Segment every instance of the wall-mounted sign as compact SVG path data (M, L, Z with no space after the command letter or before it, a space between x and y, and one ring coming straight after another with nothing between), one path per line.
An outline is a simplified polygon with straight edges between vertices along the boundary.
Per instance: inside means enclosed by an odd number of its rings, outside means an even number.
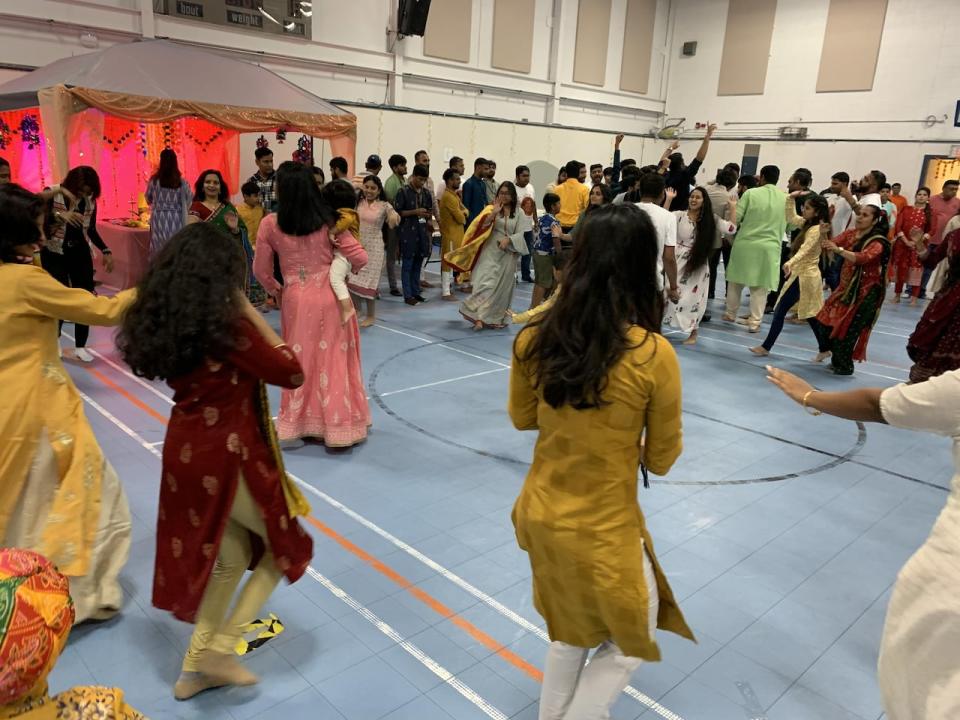
M301 0L154 0L154 13L193 21L228 26L263 33L291 35L304 38L311 38L311 19L313 2Z

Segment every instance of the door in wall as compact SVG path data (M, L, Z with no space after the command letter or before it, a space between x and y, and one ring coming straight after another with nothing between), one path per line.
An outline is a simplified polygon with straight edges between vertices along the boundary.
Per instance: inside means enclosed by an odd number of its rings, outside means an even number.
M933 195L941 192L944 182L951 179L960 179L960 158L944 156L926 155L923 160L920 177L919 187L929 187Z

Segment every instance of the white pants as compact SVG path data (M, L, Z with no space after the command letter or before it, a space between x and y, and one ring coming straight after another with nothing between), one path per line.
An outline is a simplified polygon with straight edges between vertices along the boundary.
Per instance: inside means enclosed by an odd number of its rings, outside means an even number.
M351 272L351 266L349 261L338 251L334 251L334 258L331 264L329 274L330 283L336 296L337 300L346 300L350 298L350 294L347 285L347 279Z
M750 287L749 307L750 311L749 322L754 325L759 325L762 321L768 294L767 288L757 287ZM727 288L726 305L726 315L735 317L739 311L744 285L730 281Z
M609 718L609 710L628 683L632 674L642 664L642 659L625 656L614 642L608 640L599 647L587 665L588 650L557 641L550 644L547 655L540 701L539 720L604 720ZM643 570L649 598L648 613L650 638L655 637L659 604L656 577L647 553L643 550Z

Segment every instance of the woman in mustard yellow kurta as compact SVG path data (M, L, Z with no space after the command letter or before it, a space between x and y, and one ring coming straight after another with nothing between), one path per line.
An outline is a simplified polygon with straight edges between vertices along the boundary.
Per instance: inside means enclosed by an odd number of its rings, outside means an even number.
M550 312L541 314L521 331L515 344L510 386L509 413L517 429L539 431L533 462L512 514L519 545L530 554L536 607L545 619L551 642L545 668L539 718L601 718L627 683L631 672L644 660L661 659L654 632L659 627L693 639L659 565L636 497L641 459L652 473L666 474L681 452L681 385L678 361L670 344L658 333L664 310L655 279L657 265L655 232L646 214L631 204L599 208L583 223L565 278L564 286ZM589 648L601 647L584 670Z
M83 412L82 399L58 357L57 320L94 325L117 325L136 294L132 289L112 298L98 297L85 290L65 287L39 267L21 263L18 258L29 257L42 237L37 222L43 206L38 197L14 185L0 189L0 381L3 387L0 401L0 545L35 550L51 560L69 578L78 621L107 618L119 609L123 596L118 577L129 553L131 520L126 498L115 472L104 457Z

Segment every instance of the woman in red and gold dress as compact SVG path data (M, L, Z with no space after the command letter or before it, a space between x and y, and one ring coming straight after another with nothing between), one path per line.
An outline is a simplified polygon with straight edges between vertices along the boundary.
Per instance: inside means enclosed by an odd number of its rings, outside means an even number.
M831 356L832 370L836 375L853 375L855 361L864 361L870 334L882 307L887 267L890 257L889 227L886 214L880 207L868 204L860 208L854 228L847 230L836 238L827 238L822 241L822 248L844 259L839 285L826 301L817 316L818 325L816 329L823 346L831 348L818 354L815 359L818 363Z
M140 377L165 379L175 392L175 403L165 439L159 509L153 604L196 626L173 694L183 700L214 686L256 684L257 678L239 663L233 651L245 625L252 621L283 576L293 583L303 575L312 556L312 540L295 518L309 513L309 507L285 474L267 403L264 382L287 388L301 386L304 377L297 358L247 300L242 288L246 258L229 236L206 224L194 224L177 233L161 251L139 287L138 299L126 317L118 343L126 361ZM226 616L242 576L249 567L254 571L237 597L231 615Z
M914 205L905 207L898 213L894 233L894 243L890 269L890 279L894 284L893 303L899 303L905 283L911 287L911 305L916 305L923 285L922 281L923 267L918 255L916 235L924 239L924 243L928 239L932 225L932 213L929 205L930 189L922 186L916 193Z

